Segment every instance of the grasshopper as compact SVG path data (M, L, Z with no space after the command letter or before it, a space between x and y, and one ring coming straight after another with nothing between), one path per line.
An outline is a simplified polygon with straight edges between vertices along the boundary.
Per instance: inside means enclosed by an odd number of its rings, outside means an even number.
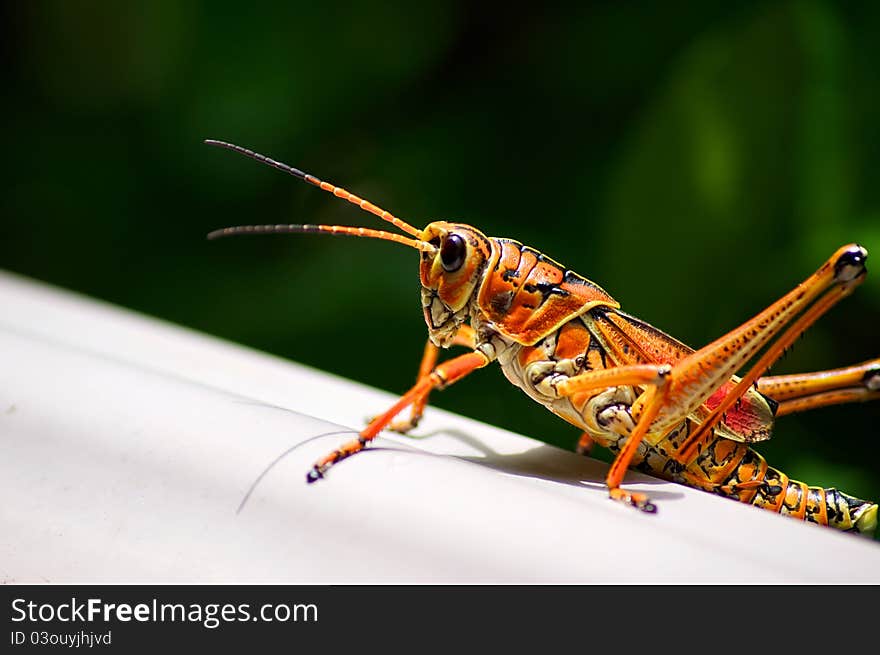
M809 486L770 466L749 444L770 438L775 417L833 404L880 398L880 358L844 368L796 375L764 376L765 372L806 329L865 279L867 250L856 244L841 246L816 272L757 315L701 349L694 350L669 335L620 309L620 304L601 287L532 248L511 239L491 237L464 223L433 221L421 230L346 190L253 151L223 141L207 140L207 144L229 149L276 168L350 202L401 230L408 236L381 230L337 225L256 225L229 227L209 233L208 239L239 234L317 233L389 240L418 250L420 259L421 304L429 335L415 385L386 411L372 419L356 438L320 459L307 474L307 482L319 481L334 464L364 449L385 428L404 433L418 424L433 390L441 389L496 361L507 379L533 399L581 431L577 449L586 454L595 442L616 453L605 480L610 498L649 513L657 510L647 495L621 488L628 467L799 519L853 532L872 534L877 524L878 505L830 488ZM462 345L468 352L438 364L439 350ZM740 377L736 373L763 352ZM409 407L409 417L398 418Z

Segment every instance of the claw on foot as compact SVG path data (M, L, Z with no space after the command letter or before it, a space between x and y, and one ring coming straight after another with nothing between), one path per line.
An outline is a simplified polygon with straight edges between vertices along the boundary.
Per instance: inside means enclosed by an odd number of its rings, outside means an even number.
M324 477L327 470L338 462L351 456L363 450L371 440L371 437L364 436L361 432L356 440L350 442L318 461L306 475L306 479L307 483L311 484Z
M614 500L629 505L646 513L656 513L657 507L650 500L646 494L635 492L628 492L616 487L616 489L609 489L609 497Z

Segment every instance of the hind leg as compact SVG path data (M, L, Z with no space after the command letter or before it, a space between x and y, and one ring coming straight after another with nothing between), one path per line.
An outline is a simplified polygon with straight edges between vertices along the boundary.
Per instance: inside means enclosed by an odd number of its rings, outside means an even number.
M852 366L837 369L801 374L762 377L757 381L758 391L780 403L775 415L779 416L836 404L880 399L880 357Z

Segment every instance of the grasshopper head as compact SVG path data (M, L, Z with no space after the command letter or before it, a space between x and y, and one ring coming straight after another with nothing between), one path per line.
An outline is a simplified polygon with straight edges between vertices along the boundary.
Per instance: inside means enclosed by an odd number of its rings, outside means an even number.
M459 327L467 318L472 299L491 253L491 242L485 235L469 225L439 221L428 224L419 237L423 241L435 247L421 252L420 272L422 305L425 319L432 342L439 346L447 345Z

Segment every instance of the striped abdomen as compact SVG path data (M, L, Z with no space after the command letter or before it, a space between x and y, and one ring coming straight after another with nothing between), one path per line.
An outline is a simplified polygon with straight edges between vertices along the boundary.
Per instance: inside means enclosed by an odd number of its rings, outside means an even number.
M716 436L697 459L690 465L671 475L650 468L649 472L693 486L798 519L832 527L845 531L872 534L876 528L878 508L877 504L859 499L833 488L814 487L790 478L784 473L769 465L761 455L745 444ZM676 433L674 441L684 438ZM661 443L656 448L663 448Z

